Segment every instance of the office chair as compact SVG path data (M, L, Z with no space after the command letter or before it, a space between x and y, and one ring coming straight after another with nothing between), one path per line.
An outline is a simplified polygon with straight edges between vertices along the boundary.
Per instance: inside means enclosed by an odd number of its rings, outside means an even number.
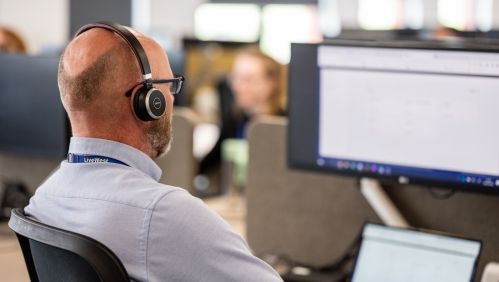
M216 85L219 93L221 129L219 138L213 149L200 162L198 174L209 174L210 170L218 169L221 163L221 149L223 140L236 137L238 124L234 98L232 91L226 78L221 78Z
M89 281L98 281L105 282L112 281L121 282L130 281L127 271L117 256L108 248L99 242L95 240L85 236L46 225L30 219L25 216L22 209L12 209L11 218L8 225L17 235L27 267L31 282L66 281L78 282Z

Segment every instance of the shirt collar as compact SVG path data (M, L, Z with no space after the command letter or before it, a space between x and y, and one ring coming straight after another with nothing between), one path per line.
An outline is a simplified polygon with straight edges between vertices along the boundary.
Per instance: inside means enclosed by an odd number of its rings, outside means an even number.
M142 152L128 145L114 141L102 139L92 138L71 137L69 149L69 153L81 155L97 155L112 158L121 161L130 166L139 170L149 176L156 181L160 179L162 172L156 163L148 156Z

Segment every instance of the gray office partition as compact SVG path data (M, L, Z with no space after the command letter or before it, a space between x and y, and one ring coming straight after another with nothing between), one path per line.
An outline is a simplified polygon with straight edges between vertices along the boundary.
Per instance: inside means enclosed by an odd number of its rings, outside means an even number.
M247 203L247 236L249 245L256 254L285 254L299 262L320 266L332 261L343 253L360 231L365 221L370 220L379 223L379 219L363 197L354 179L300 171L290 171L286 164L286 139L287 119L270 117L253 122L249 129L249 138L250 158L248 168Z
M173 140L171 149L167 155L162 158L156 160L156 162L162 170L162 176L159 182L165 184L180 187L186 189L194 196L193 180L197 170L197 161L193 154L193 137L194 127L197 122L197 117L195 113L188 108L179 107L175 107L173 111Z
M296 261L317 266L321 266L338 258L359 232L365 220L379 221L379 219L360 193L356 179L288 169L286 163L287 118L266 118L254 122L249 130L250 161L248 167L247 210L247 236L249 244L256 254L286 254ZM499 261L499 197L494 195L460 192L447 199L439 199L430 193L426 187L392 185L383 187L410 224L415 227L453 233L483 241L483 248L475 281L479 282L485 265L491 261ZM443 194L448 192L435 190L434 193Z

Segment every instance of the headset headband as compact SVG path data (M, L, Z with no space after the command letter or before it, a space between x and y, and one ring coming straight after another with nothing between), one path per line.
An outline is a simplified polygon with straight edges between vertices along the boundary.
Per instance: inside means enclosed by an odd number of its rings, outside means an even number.
M142 46L136 37L126 28L119 24L107 21L101 21L91 24L85 25L76 33L75 38L81 34L93 28L103 28L114 32L124 39L126 42L132 49L135 56L139 62L143 77L146 82L152 78L150 66L145 52Z

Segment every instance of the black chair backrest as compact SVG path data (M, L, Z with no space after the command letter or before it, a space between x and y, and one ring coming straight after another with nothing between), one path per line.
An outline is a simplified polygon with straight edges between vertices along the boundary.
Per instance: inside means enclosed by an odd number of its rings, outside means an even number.
M239 119L234 99L234 94L230 88L227 78L223 78L218 81L217 85L218 93L219 91L221 129L219 138L217 142L210 152L201 160L198 173L201 174L209 174L209 172L219 167L221 163L221 147L224 140L228 138L235 138L237 134L237 130Z
M30 219L25 216L23 209L13 209L9 223L9 227L16 233L21 247L28 270L30 278L32 282L64 281L81 282L85 281L120 282L129 282L130 279L126 270L117 256L108 248L101 243L91 238L75 233L49 226Z

